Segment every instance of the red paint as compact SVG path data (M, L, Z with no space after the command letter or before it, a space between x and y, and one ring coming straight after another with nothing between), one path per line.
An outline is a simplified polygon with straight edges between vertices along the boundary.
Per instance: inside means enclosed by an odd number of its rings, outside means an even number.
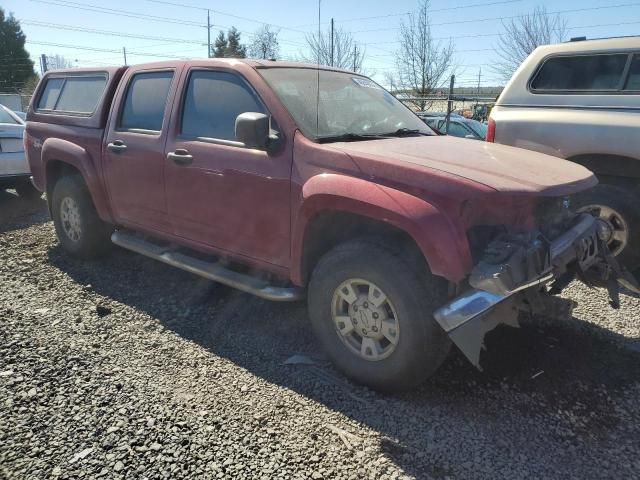
M109 70L108 89L94 116L82 119L38 113L29 108L27 131L28 155L37 186L45 188L48 164L61 160L78 169L85 179L102 219L136 229L205 251L225 255L257 268L266 269L297 284L303 284L302 260L306 230L317 214L328 211L345 211L386 222L408 233L420 248L433 272L452 281L462 281L473 267L465 232L470 226L491 224L530 225L536 198L542 195L565 195L595 184L595 178L583 167L533 152L448 137L415 137L347 143L317 144L304 137L255 67L287 66L283 63L240 60L199 60L163 62ZM209 68L230 71L240 75L256 92L279 127L282 147L273 153L180 138L178 134L183 93L189 70ZM174 69L175 73L161 135L117 131L117 120L128 81L137 71ZM166 156L177 149L186 149L193 157L193 164L180 167ZM125 153L112 153L106 146L117 139L128 145Z

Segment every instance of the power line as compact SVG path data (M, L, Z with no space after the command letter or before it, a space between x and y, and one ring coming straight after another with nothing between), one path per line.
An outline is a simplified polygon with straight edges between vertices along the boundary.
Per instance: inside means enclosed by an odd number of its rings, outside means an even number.
M285 26L267 22L248 17L241 16L221 11L193 5L163 0L143 0L148 2L193 9L202 11L211 10L209 11L219 15L226 16L251 22L258 23L264 25L271 25L278 28L305 34L310 33L308 32ZM520 2L524 0L516 0Z
M164 41L172 43L181 43L196 44L203 45L202 41L184 39L180 38L160 37L156 36L140 35L123 32L104 30L61 24L20 19L20 22L23 24L48 28L52 28L72 31L122 37L150 40Z
M455 53L479 52L492 51L496 50L493 48L487 48L483 49L479 49L459 50L455 49ZM391 53L386 54L368 55L367 58L377 58L382 57L397 56L397 53L389 52ZM387 50L382 50L385 51Z
M561 10L543 13L544 15L561 14L608 9L629 7L640 6L640 2L614 5L608 5L576 9ZM519 18L523 17L523 15L515 15L511 16L491 17L461 20L437 23L431 23L430 26L441 26L459 24L482 22L498 20L505 20ZM393 28L387 28L363 30L351 32L354 33L362 33L399 30L398 26Z
M472 8L517 3L524 1L525 0L502 0L500 1L496 1L485 3L478 3L435 9L429 9L429 13ZM376 16L348 18L339 20L340 23L344 23L358 21L363 21L386 18L399 17L409 15L414 12L408 11L405 12L381 15ZM315 24L307 24L299 26L300 28L310 26L315 26ZM327 24L330 22L322 22L322 24ZM154 0L146 0L150 2Z
M68 0L60 0L56 1L50 0L29 0L34 2L47 4L82 10L112 15L116 15L120 17L127 17L151 21L167 23L200 27L206 28L206 26L192 21L178 20L174 18L150 15L130 11L113 9L99 6L93 4L73 2Z
M95 47L76 45L48 42L42 42L30 40L26 40L26 43L38 45L53 46L63 48L67 48L81 50L122 54L121 50L117 49L108 49ZM147 56L166 58L184 59L186 57L167 54L129 51L128 55Z
M576 30L590 28L607 27L612 26L631 25L640 24L640 20L633 20L635 21L600 24L581 25L566 28L569 30ZM489 33L485 34L478 34L460 35L441 37L433 37L433 40L444 40L466 38L472 38L495 37L502 35L501 33ZM373 46L373 48L392 53L391 51L377 47L377 45L385 44L392 44L401 43L401 41L389 41L385 42L373 42L365 43L366 46Z
M131 33L96 29L70 25L36 21L21 19L21 23L40 27L82 32L83 33L88 33L139 39L150 40L168 41L170 43L185 43L206 46L202 41L179 38L153 36L133 34ZM304 43L278 39L280 43L296 46L304 46ZM238 32L249 37L255 37L255 34L238 30ZM214 25L219 28L229 28L228 26L220 25ZM34 1L41 1L39 0L31 0Z

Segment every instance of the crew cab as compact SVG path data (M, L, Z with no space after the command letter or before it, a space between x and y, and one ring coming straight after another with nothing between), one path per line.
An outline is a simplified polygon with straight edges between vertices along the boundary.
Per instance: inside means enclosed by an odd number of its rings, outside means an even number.
M308 300L311 327L337 368L358 382L384 390L412 388L438 369L453 343L477 366L485 333L499 323L516 321L518 310L543 306L549 283L558 292L578 274L592 282L608 286L614 305L617 301L616 280L627 281L603 242L608 226L591 215L571 212L570 196L597 184L592 172L579 165L522 149L436 135L417 116L371 79L352 72L295 63L229 59L201 59L99 69L58 71L44 74L29 108L25 142L36 187L45 192L59 241L67 252L86 259L106 252L112 243L173 266L273 301Z

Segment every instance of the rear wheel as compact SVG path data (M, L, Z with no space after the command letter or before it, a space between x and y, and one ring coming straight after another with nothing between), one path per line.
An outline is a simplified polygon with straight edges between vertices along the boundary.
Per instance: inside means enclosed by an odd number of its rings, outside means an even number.
M111 245L110 239L111 227L100 219L95 209L90 195L82 178L78 174L62 178L54 185L51 207L56 233L61 244L66 251L75 256L83 258L90 258L102 255L108 251Z
M433 311L446 302L446 282L416 268L409 258L385 245L361 240L346 243L335 248L322 258L313 273L309 288L309 313L313 330L338 370L354 380L376 389L389 391L409 389L421 383L436 371L446 357L451 345L447 336L433 318Z
M608 225L610 234L607 243L611 251L618 259L621 265L631 271L640 267L640 197L633 192L620 187L605 184L601 184L588 191L577 195L575 201L575 205L578 211L590 213L604 221Z

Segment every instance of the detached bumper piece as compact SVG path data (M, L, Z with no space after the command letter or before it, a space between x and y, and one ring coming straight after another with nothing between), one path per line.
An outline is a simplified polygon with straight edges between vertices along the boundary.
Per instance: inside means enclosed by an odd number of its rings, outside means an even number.
M624 272L601 239L601 222L589 214L578 215L571 227L551 242L547 241L540 232L506 234L491 242L482 259L473 270L469 279L472 289L467 291L436 311L434 315L439 324L473 364L478 367L485 334L501 323L517 325L519 293L553 282L552 293L558 293L577 276L587 284L608 287L612 307L619 305L617 285L622 284L627 288L640 292L631 277Z

